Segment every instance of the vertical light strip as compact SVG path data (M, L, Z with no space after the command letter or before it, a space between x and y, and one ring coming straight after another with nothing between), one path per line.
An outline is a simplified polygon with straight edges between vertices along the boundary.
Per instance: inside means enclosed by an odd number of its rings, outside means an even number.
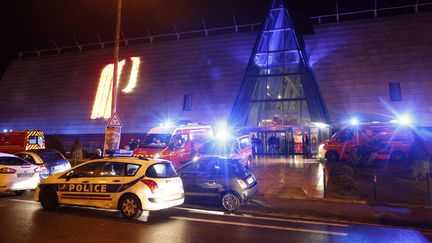
M132 67L131 69L129 81L127 85L121 92L128 93L132 92L135 87L137 82L137 78L140 64L140 58L138 57L134 57L130 58L132 62Z
M104 118L109 118L111 115L112 92L113 78L112 80L114 64L109 64L104 67L101 73L98 88L95 99L91 116L91 119ZM126 60L122 60L119 64L118 69L118 79L119 79L124 65Z

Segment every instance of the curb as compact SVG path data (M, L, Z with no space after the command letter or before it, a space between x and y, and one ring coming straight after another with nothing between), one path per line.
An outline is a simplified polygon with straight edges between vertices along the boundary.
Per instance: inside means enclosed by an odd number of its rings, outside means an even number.
M403 203L384 202L380 201L372 201L356 200L333 198L308 198L292 196L290 197L279 197L271 196L268 194L262 194L258 193L257 196L265 198L269 198L275 200L296 200L311 201L332 202L336 203L357 204L365 205L378 206L394 207L405 208L417 208L432 209L432 205L411 204Z

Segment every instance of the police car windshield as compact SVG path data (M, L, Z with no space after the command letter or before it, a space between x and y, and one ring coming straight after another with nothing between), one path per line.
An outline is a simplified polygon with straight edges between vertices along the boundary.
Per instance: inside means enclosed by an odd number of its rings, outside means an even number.
M168 144L171 137L171 135L169 134L147 134L145 137L143 145L143 147L166 147Z
M226 142L214 140L204 144L200 150L200 154L214 155L225 154L229 154L232 152L231 150L233 142L234 141L226 141Z

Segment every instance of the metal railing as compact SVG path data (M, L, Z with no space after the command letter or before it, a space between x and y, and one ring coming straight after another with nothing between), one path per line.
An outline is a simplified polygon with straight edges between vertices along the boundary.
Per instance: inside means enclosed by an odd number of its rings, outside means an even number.
M261 23L255 23L238 25L234 16L233 18L234 25L230 26L221 27L213 28L207 28L206 24L204 19L202 19L203 28L196 30L179 32L174 22L172 25L174 32L170 33L153 35L150 32L148 28L146 28L147 36L136 37L132 38L126 38L123 32L121 32L121 37L120 43L127 47L131 42L140 43L144 41L151 43L158 39L164 39L171 38L174 40L179 40L181 36L192 36L198 34L202 34L207 37L212 32L220 32L224 31L243 32L250 31L252 32L258 30ZM84 48L89 49L104 48L111 45L114 45L114 40L106 41L102 41L99 35L97 33L96 36L98 42L80 44L75 36L73 38L75 45L72 45L59 47L57 43L52 39L53 48L43 49L38 49L34 43L30 43L34 50L28 51L22 51L18 53L18 58L20 59L24 57L39 56L46 54L59 54L65 51L82 51Z
M337 1L336 3L335 14L330 14L324 15L314 16L310 18L311 20L315 21L315 23L321 24L324 18L325 19L333 19L333 17L336 22L340 22L340 17L347 16L358 16L366 14L373 14L374 18L378 18L380 12L383 12L393 10L400 10L407 9L405 10L413 9L414 13L418 13L419 11L419 7L428 6L432 6L432 3L421 3L417 0L415 4L387 7L377 8L378 2L378 0L375 0L375 8L373 9L364 10L347 12L339 12L339 7Z

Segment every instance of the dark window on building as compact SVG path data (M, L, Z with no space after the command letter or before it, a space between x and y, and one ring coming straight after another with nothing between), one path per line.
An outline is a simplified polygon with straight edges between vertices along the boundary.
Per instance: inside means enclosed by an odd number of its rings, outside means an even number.
M184 96L183 110L186 111L190 111L192 106L192 94L188 94Z
M389 83L390 100L393 101L401 101L402 99L401 94L401 90L400 83Z

